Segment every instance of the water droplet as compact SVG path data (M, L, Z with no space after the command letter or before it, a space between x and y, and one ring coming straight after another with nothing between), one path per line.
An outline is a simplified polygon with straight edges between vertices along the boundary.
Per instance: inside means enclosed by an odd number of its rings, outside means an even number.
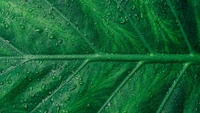
M57 23L58 27L59 26L63 25L61 23Z
M28 104L25 104L24 107L26 109L28 109Z
M140 17L143 18L144 18L144 16L142 12Z
M46 16L48 15L43 15L44 18L48 17Z
M21 25L20 24L21 29L25 29L25 26Z
M84 84L82 83L84 82L79 82L80 85Z
M54 35L50 35L49 39L50 38L51 39L55 39L55 36Z
M132 7L132 10L135 10L136 6L134 4Z
M69 96L65 98L67 99L65 100L68 100L69 102L70 98Z
M33 12L33 9L31 8L27 11L32 12Z
M11 5L9 4L7 4L7 8L10 8Z
M8 84L11 84L12 82L12 80L10 80L9 79Z
M57 109L57 113L59 113L60 109L60 106L58 106Z
M38 8L42 8L42 6L40 5L38 5Z
M67 110L62 110L62 113L69 113L69 111Z
M14 19L16 17L13 15L9 18Z
M58 42L59 44L63 43L63 40L59 40Z
M20 12L19 16L23 16L22 12L21 14Z
M126 20L123 20L119 23L124 24L126 23Z
M28 88L30 89L31 92L33 89L33 87Z
M90 107L90 104L88 102L87 107Z
M9 27L8 23L7 25L6 23L5 28L8 29Z
M48 36L48 35L47 31L44 35L45 37Z
M57 78L54 76L52 76L52 79L55 80Z
M37 28L35 31L35 32L42 33L43 31L43 29Z
M53 15L50 17L53 19L56 17Z
M75 85L70 88L67 90L70 91L75 90L77 87L77 85Z
M46 84L42 84L41 90L42 88L43 90L46 88Z
M2 81L1 80L0 85L3 85L5 83Z

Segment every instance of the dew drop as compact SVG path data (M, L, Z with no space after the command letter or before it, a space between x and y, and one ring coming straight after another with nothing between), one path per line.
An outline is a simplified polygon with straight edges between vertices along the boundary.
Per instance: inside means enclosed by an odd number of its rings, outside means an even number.
M31 92L33 89L33 87L28 88L30 89Z
M77 87L77 85L75 85L70 88L67 90L70 91L75 90Z
M54 35L50 35L49 39L50 38L51 39L55 39L55 36Z
M60 106L58 106L57 109L57 113L61 112L60 111Z
M9 4L8 3L7 8L10 8L11 5Z
M134 4L132 7L132 10L135 10L136 6Z
M119 23L124 24L126 23L126 20L123 20Z
M28 109L28 104L25 104L24 107L26 109Z
M70 98L68 95L68 98L67 96L65 100L68 100L69 102Z
M52 15L51 18L54 19L56 17Z
M110 102L109 101L108 106L111 106Z
M48 15L43 15L44 18L48 17L46 16Z
M54 98L53 97L49 100L52 102L54 102Z
M88 102L87 107L90 107L90 104Z
M27 11L32 12L33 12L33 9L31 8Z
M46 87L46 84L42 84L41 90L42 89L43 91Z
M69 111L67 110L62 110L62 113L69 113Z
M25 26L21 25L20 24L21 29L25 29Z
M5 28L8 29L9 27L8 23L7 25L6 23Z
M23 16L22 12L21 14L20 12L19 16Z
M144 18L144 16L142 12L140 17L143 18Z
M48 35L47 31L44 35L46 38Z
M5 83L2 81L1 80L0 85L3 85Z
M83 82L79 82L79 85L83 85Z
M38 8L42 8L42 6L40 5L38 5Z
M59 40L58 42L59 44L63 43L63 40Z
M13 15L9 18L14 19L16 17Z
M8 84L11 84L12 82L12 80L10 80L9 79Z
M51 78L54 80L57 78L54 76Z
M59 26L63 25L61 23L57 23L58 27Z
M38 28L34 30L36 31L34 32L42 33L43 31L43 29Z

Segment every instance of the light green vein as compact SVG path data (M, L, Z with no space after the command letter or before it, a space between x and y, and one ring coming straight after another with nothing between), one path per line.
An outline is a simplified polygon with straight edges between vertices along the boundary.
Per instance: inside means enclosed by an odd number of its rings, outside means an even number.
M117 0L115 0L117 4L123 12L130 22L132 26L136 32L139 36L146 47L149 53L152 54L154 53L150 46L149 45L146 41L143 35L142 34L135 25L133 21L129 16L124 9Z
M186 34L180 21L177 14L172 5L170 1L171 0L167 0L167 2L172 12L178 23L180 30L187 45L188 49L191 55L192 54L194 53L194 50L193 50L191 45L188 39L187 34Z
M19 54L21 55L25 55L25 53L24 53L14 46L6 41L3 37L0 36L0 41L1 41L10 47Z
M93 61L131 61L129 62L141 61L153 63L185 63L190 62L194 64L200 64L200 54L189 55L187 54L156 54L152 55L146 54L79 54L77 55L34 55L16 56L10 56L0 57L0 60L11 60L9 59L16 60L25 60L23 59L30 60L85 60L87 59Z
M88 64L89 60L86 59L76 70L66 81L62 82L58 88L53 91L53 93L45 98L44 101L47 101L48 100L54 95L65 85L67 84L65 83L67 83L79 72ZM34 113L42 104L45 104L41 101L35 108L30 111L30 113Z
M14 66L9 67L7 70L2 73L0 73L0 77L1 76L13 70L27 62L29 60L25 60L23 61L22 61L16 65Z
M98 49L97 51L96 47L94 47L90 41L82 34L80 30L78 30L72 22L67 18L66 17L65 15L64 15L55 7L47 0L44 0L47 4L53 8L58 14L72 26L83 39L90 47L95 53L98 53Z
M127 82L127 81L131 79L134 74L144 63L145 62L138 62L138 63L134 69L132 71L121 83L110 96L99 110L98 113L101 113L102 111L113 98L117 93Z
M172 94L174 90L179 83L181 79L182 79L184 74L188 68L191 64L192 63L186 63L183 67L183 68L178 77L174 82L170 88L168 92L163 100L156 113L161 113L165 105Z

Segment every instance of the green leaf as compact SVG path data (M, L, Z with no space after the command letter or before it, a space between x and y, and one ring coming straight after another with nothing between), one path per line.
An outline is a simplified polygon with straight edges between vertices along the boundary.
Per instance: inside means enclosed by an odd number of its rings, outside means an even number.
M200 0L1 0L0 3L0 92L0 112L3 113L57 113L135 113L198 113L200 109L200 41Z

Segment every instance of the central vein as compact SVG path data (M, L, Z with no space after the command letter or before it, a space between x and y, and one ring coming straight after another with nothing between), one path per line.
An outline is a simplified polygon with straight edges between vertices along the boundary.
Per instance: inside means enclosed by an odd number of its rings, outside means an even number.
M84 60L86 59L92 61L137 61L152 62L173 63L171 62L180 63L184 63L189 62L195 64L200 64L200 54L191 55L185 54L179 54L181 55L175 54L158 54L152 55L146 54L134 54L136 55L128 54L82 54L80 55L33 55L15 56L8 56L0 57L0 60L21 60L25 59L28 60Z

